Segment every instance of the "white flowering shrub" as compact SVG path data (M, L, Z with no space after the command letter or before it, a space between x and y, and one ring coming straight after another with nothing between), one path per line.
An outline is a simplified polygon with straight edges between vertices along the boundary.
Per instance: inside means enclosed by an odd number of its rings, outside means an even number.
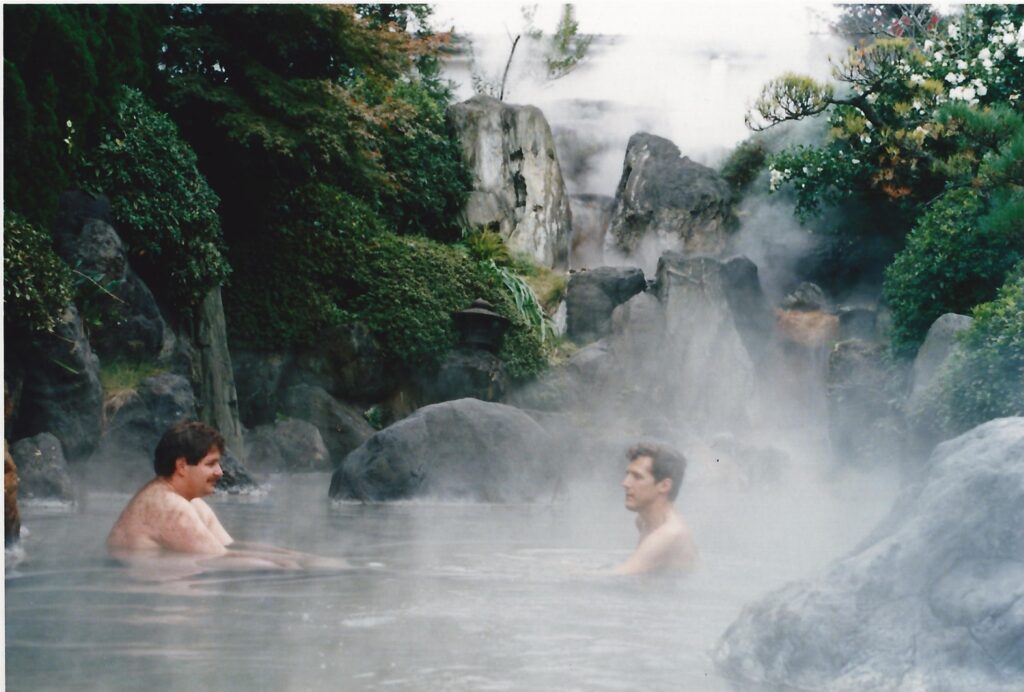
M769 158L769 181L772 192L788 186L796 193L797 212L805 218L824 205L836 204L857 195L870 204L892 205L910 224L921 204L940 195L947 183L948 158L962 158L964 145L971 149L975 169L986 151L997 149L999 142L963 143L959 119L949 116L949 107L958 104L980 109L999 104L1024 113L1024 5L972 5L949 19L914 17L915 31L903 33L898 19L886 36L850 49L847 56L833 65L834 84L822 84L803 76L788 74L766 84L746 121L756 131L784 122L823 113L829 120L829 141L822 147L796 147Z

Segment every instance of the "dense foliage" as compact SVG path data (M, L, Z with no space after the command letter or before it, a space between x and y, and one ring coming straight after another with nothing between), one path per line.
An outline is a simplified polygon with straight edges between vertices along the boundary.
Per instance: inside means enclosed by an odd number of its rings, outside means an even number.
M155 82L158 60L160 7L151 5L4 5L4 24L4 208L16 211L46 229L52 221L58 194L73 182L73 158L99 141L101 128L114 117L117 93L122 84L141 86Z
M265 217L285 194L311 181L332 185L362 200L400 232L417 232L441 238L457 236L453 214L461 208L468 182L455 137L443 118L449 92L436 76L413 68L429 69L430 62L415 59L432 48L433 42L361 20L352 5L188 5L174 7L165 61L169 75L168 102L173 116L199 155L202 169L222 199L222 221L229 244L273 230L266 228Z
M3 274L4 296L4 323L8 346L20 337L53 330L58 323L61 315L72 300L72 278L69 268L55 253L49 235L15 212L7 211L4 216L4 251Z
M196 155L180 137L176 127L167 115L157 111L138 90L126 89L121 96L116 118L107 128L99 145L89 152L82 164L83 182L109 197L117 230L128 246L132 265L163 304L182 316L198 304L209 290L224 283L229 273L217 210L218 199L196 167Z
M437 363L454 343L450 312L466 308L476 297L484 297L514 323L501 354L512 377L526 377L545 365L541 334L530 326L516 308L501 281L459 250L425 238L395 235L362 201L327 185L311 185L293 192L274 220L277 233L266 237L267 247L255 247L240 256L237 286L232 295L235 333L242 340L267 347L279 347L314 340L323 328L355 319L367 325L376 336L387 354L397 363ZM289 257L287 264L276 257Z
M977 306L973 313L976 322L963 335L960 351L943 377L943 408L953 429L960 432L995 417L1024 415L1024 263L1021 263L993 301Z
M959 188L945 193L920 219L908 237L906 247L886 270L885 293L893 315L893 346L896 354L913 356L934 320L947 312L966 313L974 306L992 299L1012 267L1024 256L1024 191L997 196L989 203L984 195L971 188Z

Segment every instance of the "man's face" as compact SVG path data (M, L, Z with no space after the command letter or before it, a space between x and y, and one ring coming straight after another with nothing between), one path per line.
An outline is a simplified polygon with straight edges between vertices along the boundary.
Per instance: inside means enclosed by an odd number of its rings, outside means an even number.
M198 497L203 497L212 493L218 480L224 475L220 463L220 451L215 447L211 447L203 458L196 465L189 465L182 457L177 461L178 467L185 477L188 496L187 499L192 499Z
M653 461L649 456L639 456L629 463L622 485L625 491L625 507L631 511L639 511L651 504L662 494L667 494L671 481L667 478L657 483L652 473Z

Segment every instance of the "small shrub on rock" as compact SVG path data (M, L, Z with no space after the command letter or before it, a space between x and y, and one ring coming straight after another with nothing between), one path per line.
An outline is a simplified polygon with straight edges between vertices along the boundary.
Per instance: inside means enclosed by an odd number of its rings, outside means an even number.
M52 331L56 326L63 311L72 300L72 280L70 268L56 255L49 235L16 213L5 210L4 221L4 323L10 337L13 328L29 334Z

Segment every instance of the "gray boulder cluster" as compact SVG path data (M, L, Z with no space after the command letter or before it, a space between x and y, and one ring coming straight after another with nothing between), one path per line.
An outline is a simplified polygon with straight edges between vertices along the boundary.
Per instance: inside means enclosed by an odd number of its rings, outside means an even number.
M891 512L863 543L817 579L790 584L745 608L736 622L725 632L714 654L717 665L729 677L759 686L807 689L854 690L872 689L1017 690L1024 676L1024 552L1024 493L1024 417L993 420L937 447L929 462L925 476L902 492Z

